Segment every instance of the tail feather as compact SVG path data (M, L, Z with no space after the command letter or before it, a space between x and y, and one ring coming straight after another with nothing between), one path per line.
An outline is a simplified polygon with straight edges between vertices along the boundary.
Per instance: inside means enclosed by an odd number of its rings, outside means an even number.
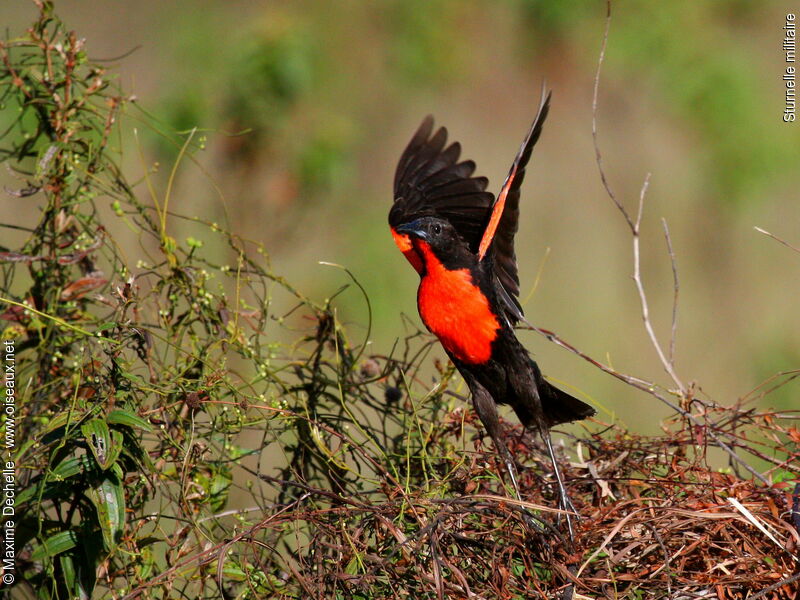
M596 410L586 403L559 389L542 379L538 384L543 412L549 427L590 417L596 414Z
M585 419L597 413L594 408L551 384L544 378L536 362L530 359L530 364L533 370L534 379L538 392L544 418L548 428L565 423Z

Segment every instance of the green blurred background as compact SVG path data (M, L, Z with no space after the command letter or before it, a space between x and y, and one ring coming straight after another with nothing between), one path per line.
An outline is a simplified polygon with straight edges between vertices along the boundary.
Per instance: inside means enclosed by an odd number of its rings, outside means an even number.
M158 133L200 128L206 147L180 168L170 207L178 213L206 217L265 244L275 269L311 297L325 298L348 280L342 271L317 264L323 260L347 266L366 288L373 308L372 351L388 355L395 339L409 330L400 313L419 323L415 306L417 276L393 245L386 224L395 161L424 115L432 112L497 191L536 110L542 79L554 90L551 113L526 178L517 248L525 311L534 324L552 330L582 350L626 372L669 385L645 333L632 273L631 239L625 223L604 192L597 172L591 133L593 79L605 24L605 2L485 1L430 0L249 2L156 1L86 3L82 0L60 0L55 8L67 25L87 39L87 54L120 74L119 83L159 125L129 107L128 127L142 120L138 144L131 134L119 140L130 181L158 162L165 181L177 149ZM634 212L645 174L652 173L643 222L643 275L657 332L668 345L672 302L672 274L659 219L669 222L681 283L676 365L683 381L696 381L701 393L723 404L731 403L776 372L800 367L798 296L799 255L754 230L758 225L800 246L800 124L783 122L783 24L792 2L623 2L615 4L600 91L598 126L606 171L617 196ZM552 378L585 394L604 410L645 431L655 429L662 409L654 400L622 384L531 332L519 334ZM339 298L339 313L356 339L367 333L364 299L352 288ZM32 3L20 1L3 5L4 23L12 34L25 28L36 12ZM20 221L33 223L40 199L1 198L0 211L24 209ZM797 386L788 384L761 401L765 406L797 407ZM173 236L191 235L190 227L175 219ZM13 177L2 172L0 184L19 187ZM135 264L137 246L128 249Z

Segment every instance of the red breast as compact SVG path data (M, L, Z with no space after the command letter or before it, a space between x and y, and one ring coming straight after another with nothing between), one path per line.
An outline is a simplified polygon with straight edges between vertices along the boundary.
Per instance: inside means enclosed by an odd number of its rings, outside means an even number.
M424 262L425 270L418 292L418 306L421 317L430 331L437 335L445 349L462 362L470 364L481 364L491 359L492 343L497 337L500 323L491 309L488 299L474 282L469 269L447 269L439 260L426 242L414 239L413 246L419 253L412 251L417 259L421 257Z

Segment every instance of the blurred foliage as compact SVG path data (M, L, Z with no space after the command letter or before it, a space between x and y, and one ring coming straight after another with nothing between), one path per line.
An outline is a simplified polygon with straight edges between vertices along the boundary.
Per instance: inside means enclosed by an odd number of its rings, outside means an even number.
M568 56L581 62L576 67L588 74L594 66L600 30L590 35L572 35L603 18L605 3L574 3L515 0L492 7L441 0L430 2L413 0L380 4L380 8L357 4L332 10L320 4L274 7L243 28L221 16L227 44L209 44L219 34L217 24L198 14L190 14L178 24L169 22L181 70L166 82L165 114L171 129L186 130L198 122L229 133L252 131L231 145L234 159L262 160L264 149L298 180L289 193L330 191L331 181L346 181L356 157L353 146L366 132L353 111L354 97L371 95L374 82L357 62L359 54L374 53L385 65L390 92L403 95L440 88L473 69L471 48L493 32L492 21L500 15L517 23L514 42L526 56L542 57L561 44L570 44ZM630 85L653 85L663 93L656 99L662 110L687 128L685 135L698 138L707 152L701 159L709 199L730 209L762 202L776 175L785 176L800 157L800 149L787 127L776 136L766 125L773 116L765 107L763 57L741 42L737 33L742 22L759 15L751 3L741 0L720 6L714 2L684 3L632 2L616 12L612 29L614 37L607 64L611 78L632 79ZM466 26L465 12L485 15L486 27ZM327 127L332 117L347 124L348 135ZM355 65L356 77L342 85L344 69ZM681 36L695 43L679 43Z
M245 165L255 170L259 164L273 164L282 171L280 178L287 180L279 191L288 197L268 199L278 205L286 205L306 197L304 193L326 192L346 184L352 143L350 129L334 108L317 115L309 111L308 100L324 93L326 73L337 68L334 58L327 55L320 44L319 27L286 12L273 19L256 21L244 31L229 32L231 42L221 45L208 44L208 38L218 35L218 25L196 14L189 17L189 25L178 30L173 41L181 68L166 88L164 103L167 128L184 132L201 123L227 136L224 147L226 164ZM288 128L301 114L310 115L312 132L304 138ZM171 145L162 140L158 144L159 154L167 157L172 151Z
M452 35L452 28L463 22L459 11L470 9L466 4L449 0L396 0L389 3L383 15L387 27L388 63L390 71L398 81L398 87L405 90L417 88L429 89L433 86L441 85L457 77L469 66L462 58L470 43L464 37Z
M753 3L744 1L719 4L714 2L670 3L640 1L614 7L612 28L613 44L608 51L608 67L611 77L625 77L654 83L663 93L657 100L663 110L691 128L689 135L699 137L709 153L703 159L702 169L708 184L710 199L731 208L763 202L766 195L755 193L768 187L777 175L785 175L800 159L800 145L788 127L777 137L767 126L776 116L764 107L767 101L764 91L769 80L762 71L762 58L739 40L740 23L759 15ZM535 0L517 0L518 5L527 22L539 32L537 39L567 39L584 44L580 50L594 61L599 47L597 36L572 36L568 34L603 12L605 3L560 3ZM693 43L680 43L680 39L691 39Z

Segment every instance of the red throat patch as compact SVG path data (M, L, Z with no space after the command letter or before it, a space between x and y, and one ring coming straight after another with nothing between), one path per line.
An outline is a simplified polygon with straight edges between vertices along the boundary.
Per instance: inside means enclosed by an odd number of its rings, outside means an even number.
M418 292L418 308L423 321L429 330L437 336L446 350L462 362L469 364L481 364L491 359L492 343L497 337L500 323L492 311L487 298L474 282L468 268L448 270L439 260L426 242L415 239L414 246L424 259L425 271Z
M398 233L392 226L390 229L395 243L418 273L422 273L423 267L422 259L419 254L415 249L411 240L408 235Z

